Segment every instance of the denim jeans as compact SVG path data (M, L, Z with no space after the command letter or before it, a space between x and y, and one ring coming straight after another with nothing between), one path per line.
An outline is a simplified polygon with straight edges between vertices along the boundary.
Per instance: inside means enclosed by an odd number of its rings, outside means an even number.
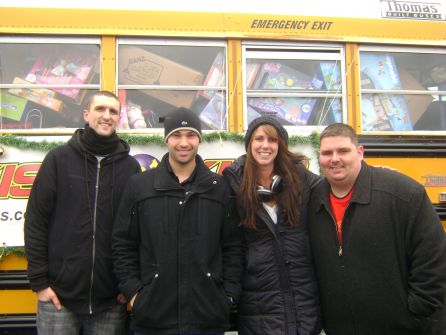
M118 302L112 307L104 312L92 315L78 315L63 307L59 312L51 301L47 302L43 302L39 301L37 313L37 329L39 335L79 335L82 328L82 335L121 335L126 334L126 318L127 314L125 305Z
M219 333L207 334L208 335L224 335L224 333L223 333L217 332ZM140 333L136 332L137 333L133 333L133 335L145 335L144 333ZM170 335L179 335L175 333L171 333L173 334L167 334ZM188 335L195 335L193 334L189 334L188 332ZM199 335L201 334L196 334Z

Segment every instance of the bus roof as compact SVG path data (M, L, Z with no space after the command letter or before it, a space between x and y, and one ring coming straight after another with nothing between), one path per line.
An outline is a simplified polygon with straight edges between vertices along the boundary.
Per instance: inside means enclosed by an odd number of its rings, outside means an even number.
M255 13L262 14L282 14L306 16L331 17L378 18L386 17L386 11L408 11L421 10L421 12L439 14L438 18L445 21L446 7L446 0L422 0L414 1L382 0L364 0L360 1L354 0L314 0L310 1L280 0L276 1L266 0L229 0L225 1L191 0L186 1L182 0L145 1L135 0L114 0L110 1L106 0L93 1L89 0L79 0L74 2L54 0L0 0L0 7L57 8L115 9L120 10L188 11L199 12ZM406 20L412 17L405 17Z

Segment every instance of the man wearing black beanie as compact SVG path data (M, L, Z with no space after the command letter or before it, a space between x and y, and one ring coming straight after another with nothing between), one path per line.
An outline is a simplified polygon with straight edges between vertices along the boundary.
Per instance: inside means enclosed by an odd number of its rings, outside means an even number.
M125 333L126 303L125 298L119 292L116 278L113 273L111 257L111 234L114 217L125 184L130 176L140 171L140 167L137 161L129 155L129 145L119 138L115 131L119 119L120 103L115 95L107 91L98 91L91 96L83 113L86 124L85 129L78 129L67 144L52 150L46 156L36 177L27 206L25 224L25 248L28 261L28 276L32 290L37 292L38 303L37 314L37 327L39 335L79 335L81 328L84 334L111 335Z
M156 168L130 178L123 195L113 230L113 256L115 272L120 283L120 288L130 302L132 309L131 329L137 334L165 335L182 334L195 335L199 334L220 335L229 328L229 311L240 295L240 281L242 270L243 251L242 234L233 215L229 188L221 176L211 172L197 153L201 137L201 125L198 116L189 109L180 108L173 111L163 118L165 139L169 151Z

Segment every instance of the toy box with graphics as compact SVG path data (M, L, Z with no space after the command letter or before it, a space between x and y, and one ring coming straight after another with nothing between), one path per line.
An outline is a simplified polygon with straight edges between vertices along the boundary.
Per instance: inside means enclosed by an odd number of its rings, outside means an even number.
M312 112L316 103L316 99L310 98L250 98L248 101L248 105L256 110L260 115L271 115L277 117L284 124L299 126L307 125Z
M313 80L315 79L291 67L279 62L268 62L263 64L261 68L256 75L256 77L252 85L254 89L312 89L316 86Z
M366 131L409 131L413 130L412 121L407 106L405 96L396 94L377 93L375 94L362 94L361 108L362 112L362 129ZM394 57L386 53L365 53L360 56L361 78L361 89L396 90L402 89L402 87Z
M60 50L54 53L49 53L39 56L33 65L25 79L31 83L52 85L56 86L61 85L80 85L89 83L96 65L97 60L95 56L90 54L80 52L78 53L73 53L72 50L64 52ZM81 103L87 91L77 87L69 88L61 87L52 89L59 94L60 98L65 98L67 101L79 104Z
M223 95L217 93L213 95L213 96L206 106L204 107L199 116L200 120L212 130L226 130L226 120L227 120L225 99Z

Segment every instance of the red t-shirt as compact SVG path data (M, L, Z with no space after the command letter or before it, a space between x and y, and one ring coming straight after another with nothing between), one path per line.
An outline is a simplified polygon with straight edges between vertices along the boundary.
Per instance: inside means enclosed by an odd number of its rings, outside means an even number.
M352 196L353 191L353 187L347 195L341 198L336 197L331 191L330 194L330 202L332 209L335 221L336 221L336 226L338 237L340 244L342 241L342 223L345 211L349 203Z

